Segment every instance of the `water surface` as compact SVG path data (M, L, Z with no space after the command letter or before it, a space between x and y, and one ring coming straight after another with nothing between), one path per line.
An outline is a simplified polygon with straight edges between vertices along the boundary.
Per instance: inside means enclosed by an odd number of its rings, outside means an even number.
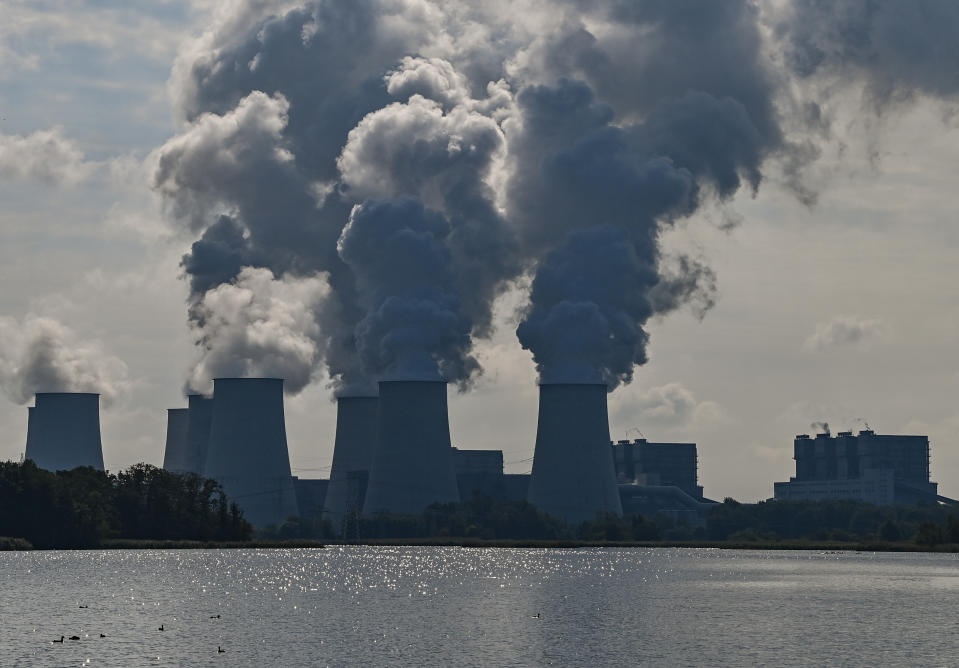
M178 666L451 665L460 666L741 665L959 665L959 561L955 555L736 551L701 549L471 549L436 547L334 547L312 550L83 551L0 553L0 665ZM50 643L61 636L79 635L81 640Z

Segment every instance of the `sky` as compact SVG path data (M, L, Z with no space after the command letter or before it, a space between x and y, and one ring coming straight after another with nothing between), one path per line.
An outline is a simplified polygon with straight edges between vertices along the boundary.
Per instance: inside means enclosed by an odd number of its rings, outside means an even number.
M959 159L958 81L952 3L859 3L726 3L730 16L707 3L600 3L554 2L489 3L485 9L419 0L355 3L357 15L341 16L324 3L262 0L149 2L0 0L0 459L20 458L31 392L58 384L101 391L104 456L107 469L162 462L166 408L185 406L184 388L204 389L213 374L283 373L292 389L285 403L293 473L327 478L332 457L336 392L348 393L373 377L438 373L450 379L450 423L454 446L504 451L508 472L529 472L535 438L538 377L568 379L584 368L617 388L609 395L611 437L697 442L700 480L709 498L763 499L793 473L792 438L826 421L832 429L928 434L933 478L947 496L959 497L959 357L959 304L954 186ZM558 308L572 291L614 323L615 350L590 348L578 327L591 319ZM592 253L597 221L630 230L629 260L617 265L607 245ZM230 240L247 269L222 275L217 240ZM415 311L421 318L398 340L391 318ZM336 333L356 327L359 350L343 351ZM585 119L566 145L557 137L575 112ZM337 20L360 28L357 43L337 37ZM581 283L597 267L596 286Z

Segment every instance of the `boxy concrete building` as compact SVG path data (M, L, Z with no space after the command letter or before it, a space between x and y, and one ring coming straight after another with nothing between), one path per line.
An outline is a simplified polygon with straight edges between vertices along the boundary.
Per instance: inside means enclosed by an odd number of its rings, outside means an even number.
M878 505L908 504L941 499L937 492L937 484L930 481L929 454L930 449L928 437L915 435L880 435L870 430L861 430L857 436L850 432L841 432L834 437L827 433L819 433L813 439L803 433L794 439L794 458L796 462L796 475L787 482L774 482L774 497L778 500L822 500L855 499Z

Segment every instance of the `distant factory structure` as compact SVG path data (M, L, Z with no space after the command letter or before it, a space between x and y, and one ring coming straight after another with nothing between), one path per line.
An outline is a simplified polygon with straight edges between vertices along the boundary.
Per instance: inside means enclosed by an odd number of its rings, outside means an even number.
M794 442L794 455L796 474L787 482L774 482L774 499L779 500L826 500L853 499L877 505L895 505L948 500L937 494L937 483L930 482L930 448L928 436L915 435L882 435L866 428L855 435L850 431L840 432L834 436L827 432L818 434L813 438L805 434L796 435Z
M650 442L643 438L632 440L620 440L611 444L612 456L617 478L620 497L624 512L648 516L664 514L693 526L704 525L706 515L715 502L704 497L703 487L698 484L698 462L697 447L695 443Z
M574 525L602 514L664 514L694 526L702 526L712 502L699 484L697 443L610 439L605 384L540 384L536 438L530 474L507 474L502 450L470 450L453 447L450 435L446 381L381 380L378 396L339 396L330 479L301 479L292 475L286 434L282 378L215 378L213 397L190 394L187 408L168 408L163 467L174 473L193 473L217 480L254 526L279 525L294 516L323 518L341 535L352 535L360 517L380 514L417 515L431 504L467 501L476 493L501 501L528 501L541 510ZM797 435L794 441L795 477L774 484L775 500L826 500L853 499L877 505L949 502L930 479L930 444L926 435L880 435L867 428L854 435L850 430L832 436L825 426L825 433ZM97 393L37 392L34 406L29 407L25 457L45 469L55 471L87 466L104 471Z

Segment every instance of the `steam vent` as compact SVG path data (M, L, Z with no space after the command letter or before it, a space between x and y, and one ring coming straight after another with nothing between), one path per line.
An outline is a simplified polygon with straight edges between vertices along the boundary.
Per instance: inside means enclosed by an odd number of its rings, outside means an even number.
M35 406L29 410L27 442L25 457L34 461L38 467L52 471L67 470L82 466L89 466L99 470L104 470L99 417L99 394L89 393L36 393Z
M447 405L447 385L445 381L380 381L379 386L379 404L377 422L377 435L364 505L364 515L387 511L394 514L418 514L434 502L454 502L460 500L453 468Z
M530 502L549 514L562 518L569 523L591 520L600 512L622 513L611 451L607 407L607 387L603 384L541 384L537 434L528 497Z
M378 402L378 397L357 396L353 397L338 397L337 402L337 417L332 468L324 505L324 516L330 519L335 530L340 531L344 518L354 516L362 511L376 438Z
M188 432L189 418L189 408L176 408L168 409L166 438L163 465L164 470L179 473L189 472Z
M256 526L279 524L298 513L290 466L284 419L282 380L263 378L216 378L214 382L214 398L208 450L203 474L220 482L228 496L243 509L246 519Z

